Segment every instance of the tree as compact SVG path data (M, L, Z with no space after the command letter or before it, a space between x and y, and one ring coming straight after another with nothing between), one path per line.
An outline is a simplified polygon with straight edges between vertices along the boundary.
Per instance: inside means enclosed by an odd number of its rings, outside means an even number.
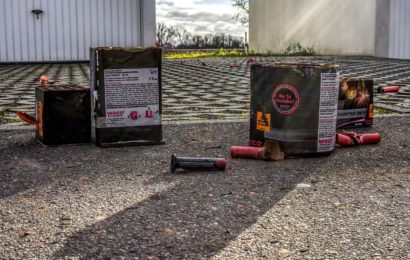
M157 26L156 34L157 40L161 43L159 44L163 44L167 33L167 26L163 23L158 23Z
M171 45L173 44L173 40L176 36L176 32L177 32L176 28L172 26L169 26L169 27L163 23L158 23L157 25L157 29L156 36L161 46Z
M243 38L230 35L225 33L207 34L202 35L198 34L190 34L187 30L183 30L176 28L172 26L168 26L160 22L157 26L157 40L159 46L163 46L167 48L188 49L200 49L204 48L211 49L215 49L226 48L230 49L237 48L244 48Z
M187 48L190 44L190 42L191 34L184 29L185 30L181 30L177 28L175 30L176 40L177 38L177 44L179 48Z
M249 0L232 0L232 4L237 10L237 12L235 16L234 17L235 20L240 22L243 25L247 25L249 22Z
M176 28L172 26L168 26L166 31L166 35L164 39L164 43L170 45L168 44L173 44L173 41L176 36Z

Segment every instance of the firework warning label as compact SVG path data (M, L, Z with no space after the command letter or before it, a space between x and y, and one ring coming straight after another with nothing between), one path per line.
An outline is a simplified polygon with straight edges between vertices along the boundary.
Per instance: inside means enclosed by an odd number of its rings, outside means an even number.
M258 110L257 115L256 128L257 130L266 132L270 131L271 114L267 113L260 112Z
M336 133L337 109L338 103L339 81L339 73L322 73L321 76L320 105L318 132L317 152L326 152L331 151L334 149L336 138Z
M104 125L104 127L117 127L140 126L144 126L161 125L161 120L159 110L159 99L158 68L142 68L140 69L108 69L104 70L105 102L105 107L106 115L99 123Z

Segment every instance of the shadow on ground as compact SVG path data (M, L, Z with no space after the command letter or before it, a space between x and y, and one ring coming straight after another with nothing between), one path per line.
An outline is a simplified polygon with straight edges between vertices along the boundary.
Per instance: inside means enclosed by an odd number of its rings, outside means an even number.
M234 166L236 173L226 178L221 177L224 173L195 173L173 177L183 179L181 183L168 190L154 195L141 203L136 204L103 221L89 227L76 234L68 239L63 249L52 257L66 257L97 258L108 257L133 256L145 258L149 256L180 259L185 258L197 259L203 257L209 257L225 247L235 237L251 225L262 215L280 200L309 174L301 171L291 173L285 170L267 170L255 172L253 167L247 165L242 169Z
M18 130L10 140L0 146L2 161L8 165L0 181L3 190L1 194L3 199L12 196L20 196L24 192L31 196L39 193L49 201L54 201L61 209L60 215L73 208L81 206L89 188L102 194L90 202L99 205L108 205L115 200L116 193L101 187L115 180L130 178L131 182L137 182L134 176L139 175L150 176L137 186L146 188L149 195L149 187L158 184L164 184L170 187L126 208L120 207L120 211L65 238L51 258L72 257L89 258L134 257L142 258L150 256L161 258L208 258L227 246L229 242L254 223L316 169L316 165L327 168L332 167L332 158L319 158L266 162L251 160L228 160L228 169L224 172L199 172L174 175L168 172L170 155L174 153L192 156L222 156L229 159L228 153L230 145L246 145L248 129L246 124L212 124L177 126L166 126L165 133L166 145L162 146L101 149L91 145L69 147L43 148L31 140L32 135L19 137ZM112 192L113 198L103 193L107 191ZM64 194L71 194L71 198L63 199ZM130 190L129 186L122 186L123 190ZM82 213L79 208L77 216L81 218ZM309 163L309 171L304 170ZM86 184L81 178L88 180Z
M166 145L161 146L102 149L90 145L74 147L42 148L32 141L32 135L16 132L5 134L0 140L0 160L3 166L0 176L0 188L4 188L0 202L5 205L5 210L16 213L0 215L9 226L19 227L24 219L29 228L38 227L30 236L41 238L37 244L16 236L14 230L4 229L10 241L28 249L27 256L23 257L14 251L7 254L12 258L81 258L85 259L114 258L160 258L191 259L208 258L216 254L226 247L275 205L285 205L282 199L295 192L303 200L305 193L294 187L303 182L311 184L311 191L316 192L315 183L330 182L335 191L346 188L335 185L339 181L352 182L357 186L383 177L389 172L407 172L409 162L407 142L409 118L392 117L376 121L377 127L362 131L377 131L383 135L382 145L347 149L339 149L330 157L289 160L278 162L266 162L251 160L229 160L226 172L202 172L174 175L169 173L169 160L172 153L184 156L221 156L229 158L228 152L231 145L245 145L249 130L246 123L203 124L193 125L167 125L164 129ZM49 210L42 213L43 218L35 218L41 214L31 208L43 205L49 206ZM59 226L61 217L71 222L63 228ZM147 196L134 193L135 189L142 190ZM318 205L326 204L330 199L319 200ZM361 207L362 198L353 198ZM272 244L280 238L272 237ZM165 189L152 189L158 185ZM102 214L105 218L95 218Z

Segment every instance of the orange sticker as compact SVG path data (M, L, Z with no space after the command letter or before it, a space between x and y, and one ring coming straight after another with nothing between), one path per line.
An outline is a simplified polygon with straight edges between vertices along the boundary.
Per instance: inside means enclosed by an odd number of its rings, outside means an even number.
M260 112L258 111L257 113L256 128L258 130L266 132L270 131L271 119L271 115L267 113Z
M37 119L36 130L38 134L42 139L43 137L43 103L42 101L38 101L37 106Z
M373 104L370 104L369 107L369 118L372 119L374 118L374 108Z

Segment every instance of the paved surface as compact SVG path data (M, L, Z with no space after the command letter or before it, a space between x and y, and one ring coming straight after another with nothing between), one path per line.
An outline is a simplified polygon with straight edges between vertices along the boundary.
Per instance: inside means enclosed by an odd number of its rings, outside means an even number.
M191 156L227 156L230 145L246 145L248 136L247 123L166 125L164 129L166 145L159 146L100 149L91 145L50 148L43 148L33 140L33 130L0 130L0 259L132 259L253 259L410 259L410 150L408 145L410 132L410 117L396 117L376 118L374 130L382 133L383 141L379 145L345 149L340 148L330 157L288 160L277 162L229 159L226 172L199 172L174 175L169 173L169 160L172 153Z
M249 66L246 58L205 58L207 59L169 60L164 61L163 70L163 87L164 121L170 121L180 120L239 119L247 118L249 107ZM5 113L5 119L15 119L14 112L18 110L34 113L34 88L37 84L40 75L47 75L58 82L66 84L88 84L89 69L87 64L46 64L42 65L0 65L0 113ZM381 95L375 94L376 106L392 110L401 113L410 113L410 60L398 60L363 57L320 57L258 57L256 61L288 61L297 60L321 62L334 62L341 65L341 74L345 76L356 76L375 78L375 87L389 85L398 85L402 86L399 93Z

